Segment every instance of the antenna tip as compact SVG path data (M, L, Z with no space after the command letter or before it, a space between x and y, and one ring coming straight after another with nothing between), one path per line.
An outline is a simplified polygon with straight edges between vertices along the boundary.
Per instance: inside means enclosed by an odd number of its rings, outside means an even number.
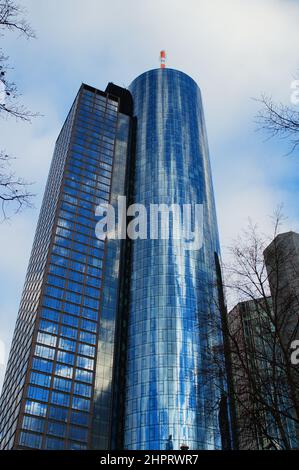
M166 54L165 50L161 50L160 53L160 68L165 68L166 58Z

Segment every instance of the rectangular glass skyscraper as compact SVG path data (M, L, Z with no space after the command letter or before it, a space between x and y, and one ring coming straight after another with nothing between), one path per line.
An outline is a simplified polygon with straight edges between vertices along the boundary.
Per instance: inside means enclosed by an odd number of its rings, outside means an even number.
M130 126L131 98L128 92L113 85L108 86L105 94L88 86L82 85L57 140L30 260L7 368L1 401L1 449L20 448L69 449L108 448L110 444L111 410L115 320L116 320L119 273L116 265L119 261L120 249L117 242L105 243L95 237L95 207L102 202L113 200L116 194L124 194Z
M225 388L223 371L208 380L205 374L211 359L208 351L221 345L220 313L217 304L217 261L220 252L209 157L200 91L195 82L184 73L167 68L149 71L134 80L128 91L110 83L104 92L82 85L57 140L30 260L7 368L0 405L1 431L1 448L76 449L179 449L183 443L194 449L219 449L224 444L217 405ZM150 205L197 204L202 206L202 246L190 251L172 236L174 228L170 223L169 237L122 239L110 237L102 239L96 235L97 205L109 203L116 208L119 196L127 196L127 204L140 204L149 212Z

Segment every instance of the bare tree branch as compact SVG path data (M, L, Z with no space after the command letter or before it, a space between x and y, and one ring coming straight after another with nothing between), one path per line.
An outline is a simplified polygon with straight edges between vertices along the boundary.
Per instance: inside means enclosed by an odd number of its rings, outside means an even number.
M11 169L11 165L13 158L8 155L5 151L0 149L0 203L2 215L1 219L8 219L8 210L11 209L16 214L26 207L32 207L31 200L34 195L29 189L30 184L20 177L17 177ZM30 122L32 118L39 115L32 112L19 102L19 94L16 84L7 78L9 73L8 57L0 48L0 76L1 84L0 115L3 117L13 117L18 120ZM31 27L25 18L26 10L13 0L0 0L0 36L3 36L5 31L17 32L27 39L34 38L35 34Z
M291 107L280 103L274 103L271 97L263 94L260 99L255 100L262 105L256 117L256 121L259 131L266 131L270 139L276 136L280 138L289 140L291 147L288 153L289 155L296 150L299 145L299 112Z
M13 0L0 0L0 34L3 29L5 30L16 31L27 38L35 38L35 34L33 30L29 24L24 18L26 15L26 9L25 9Z
M15 173L11 171L11 161L14 160L3 152L0 152L0 202L2 214L2 219L7 219L8 217L7 209L9 204L10 209L13 209L14 213L17 213L26 207L32 207L32 203L31 201L34 195L29 189L31 184L20 178L16 177Z

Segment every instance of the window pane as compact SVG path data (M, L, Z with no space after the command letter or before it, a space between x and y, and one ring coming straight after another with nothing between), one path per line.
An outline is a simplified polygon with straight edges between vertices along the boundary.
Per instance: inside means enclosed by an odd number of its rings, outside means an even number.
M61 364L57 364L55 370L55 374L60 376L68 378L72 378L73 374L73 367Z
M51 403L55 404L59 404L63 406L69 406L69 402L70 398L69 395L64 394L59 392L52 392Z
M53 422L49 422L47 432L54 435L63 437L65 435L66 429L66 425L63 423Z
M72 411L71 414L70 421L74 424L84 425L87 426L88 424L88 420L89 416L88 414L77 411L78 412Z
M92 383L93 377L93 376L92 372L87 372L89 371L77 369L76 371L76 375L75 376L76 380L79 380L83 382Z
M42 436L40 436L40 435L22 431L20 434L19 443L21 445L28 447L37 448L41 448L42 440Z
M26 413L39 416L46 416L47 409L47 405L43 403L38 403L34 401L28 400L27 400L25 404L25 413Z
M46 439L45 448L51 450L59 450L64 449L64 441L61 439L59 439L51 437L47 437Z
M45 420L38 418L31 417L27 416L24 416L22 426L23 429L35 431L41 433L44 431Z
M31 372L30 377L30 381L32 384L36 384L41 386L48 387L50 386L51 377L48 375L41 374L36 372Z
M66 392L70 392L71 388L72 381L64 379L55 377L54 380L53 388L55 388Z
M91 386L85 384L79 383L75 383L74 389L74 393L79 394L77 395L82 395L86 397L90 397L92 391Z
M87 429L71 426L69 432L69 437L72 439L81 441L86 442L87 440Z
M32 365L33 369L39 370L43 372L46 372L51 373L53 369L53 363L54 362L43 359L33 358L33 360Z
M48 401L49 394L49 390L37 387L30 385L27 390L27 395L29 398L33 398L39 401Z
M49 411L49 417L56 420L66 422L68 414L68 409L55 406L50 406Z
M82 398L73 396L72 405L73 408L76 409L84 411L89 411L90 404L89 400Z

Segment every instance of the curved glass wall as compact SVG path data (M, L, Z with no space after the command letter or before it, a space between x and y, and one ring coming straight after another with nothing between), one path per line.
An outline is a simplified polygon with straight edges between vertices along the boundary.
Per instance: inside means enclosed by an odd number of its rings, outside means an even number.
M221 446L219 431L217 404L220 398L218 378L213 374L209 377L209 371L213 369L209 352L219 345L219 327L220 315L215 304L215 253L219 252L218 234L207 142L200 90L194 81L184 73L171 69L156 69L143 74L133 81L130 87L134 102L134 113L137 117L136 158L133 201L145 205L148 210L150 204L181 204L195 203L203 205L203 247L197 250L185 250L180 241L172 239L138 239L133 241L132 252L132 265L128 338L124 447L130 449L179 449L184 442L191 449L215 449Z

